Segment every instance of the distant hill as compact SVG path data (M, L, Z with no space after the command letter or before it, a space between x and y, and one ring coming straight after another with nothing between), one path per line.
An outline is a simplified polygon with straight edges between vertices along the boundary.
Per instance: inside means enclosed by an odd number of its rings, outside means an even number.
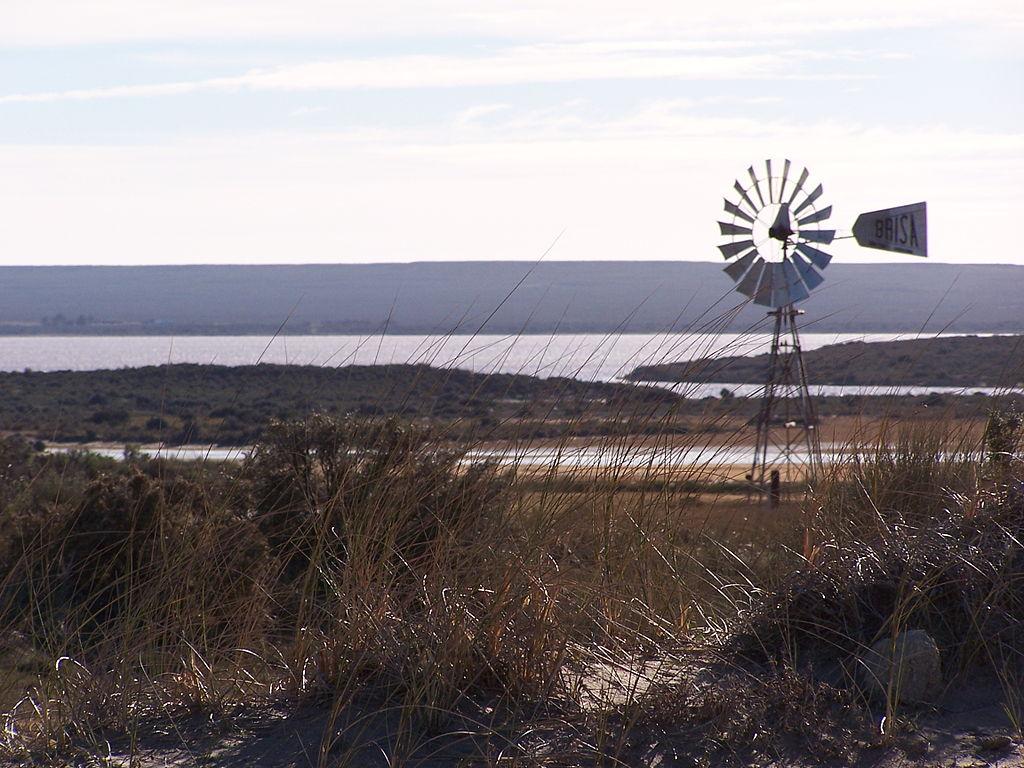
M983 386L998 387L1020 386L1024 380L1024 336L973 337L965 336L868 343L856 342L825 346L804 353L810 384L882 386L912 385L979 387ZM764 383L770 356L763 354L751 357L723 357L638 367L628 377L638 381L681 382Z
M84 267L0 267L0 333L270 333L286 322L285 333L365 333L387 329L391 333L474 332L506 333L593 332L651 332L704 326L712 330L742 330L764 320L762 307L745 306L717 262L612 262L428 262L405 264L341 265ZM1024 266L913 264L834 264L828 268L828 280L804 306L810 331L909 331L1024 332Z

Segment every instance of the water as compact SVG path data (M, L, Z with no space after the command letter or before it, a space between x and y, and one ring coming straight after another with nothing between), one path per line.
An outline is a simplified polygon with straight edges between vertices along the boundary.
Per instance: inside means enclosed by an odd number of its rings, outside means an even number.
M572 471L616 467L638 469L657 467L661 469L688 468L707 471L713 475L722 468L731 465L750 465L754 458L755 446L733 445L716 446L700 445L650 448L612 441L580 446L559 446L478 448L467 452L465 462L469 464L485 461L493 462L499 465ZM198 445L172 446L149 445L133 448L142 455L184 461L239 462L245 459L252 450L251 446L225 447ZM80 450L118 460L124 459L124 449L113 445L66 446L57 444L46 449L52 453ZM821 446L821 458L825 465L850 456L851 446L823 442ZM767 460L771 464L782 459L780 450L772 446L768 451ZM790 454L796 463L807 462L808 454L798 448Z
M970 387L922 385L896 385L876 386L854 385L810 385L809 390L814 397L855 395L868 396L915 396L931 394L967 395L976 393L987 395L1024 392L1024 389L1016 388L974 386ZM761 396L765 385L703 382L698 383L636 382L666 388L689 398L697 399L709 397L720 397L722 390L728 390L734 395L740 397Z
M468 463L490 461L506 466L543 467L565 470L613 467L627 468L662 467L717 467L736 464L749 465L754 459L754 446L706 446L645 448L612 442L581 446L482 448L468 451L465 458ZM241 461L249 455L252 447L221 447L198 445L172 446L148 445L135 448L141 455L187 461ZM124 448L110 445L89 445L84 447L52 446L47 450L57 453L79 449L114 459L124 459ZM822 461L830 462L840 455L842 447L825 444L822 448ZM769 449L768 461L773 462L780 457L778 449ZM806 452L797 450L792 454L797 461L806 461Z
M409 335L367 336L345 335L283 336L272 339L256 336L0 336L0 371L18 371L29 369L40 371L112 369L176 363L247 365L259 362L327 366L386 363L425 363L441 367L457 367L485 373L520 373L546 377L565 376L595 381L616 381L640 365L684 361L715 354L748 355L767 351L769 336L764 334L591 334L443 336ZM808 333L801 335L805 350L848 341L884 341L913 338L914 334L862 334ZM745 390L734 385L707 384L702 391L717 396L723 385L741 395ZM842 394L854 394L866 388L843 388ZM883 388L886 394L894 394L894 388Z
M246 459L252 450L252 446L226 447L207 445L189 445L173 446L153 444L140 446L132 445L132 451L146 457L185 461L238 462ZM77 445L58 444L46 446L46 453L61 454L80 451L112 459L121 460L125 458L125 447L112 444L85 444Z

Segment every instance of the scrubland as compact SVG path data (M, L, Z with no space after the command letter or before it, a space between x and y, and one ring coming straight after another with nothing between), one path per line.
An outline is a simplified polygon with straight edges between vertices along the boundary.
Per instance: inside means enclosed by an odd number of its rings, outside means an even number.
M271 420L296 420L314 412L338 417L348 414L376 418L392 416L434 427L451 442L473 444L483 440L563 440L609 436L632 439L642 435L658 441L670 435L683 436L685 445L713 438L724 445L753 440L749 425L759 410L758 400L733 396L728 384L714 390L714 396L693 398L655 387L562 378L473 372L427 364L327 367L307 365L271 365L233 366L177 364L112 370L0 372L0 434L19 434L31 440L72 445L96 443L249 445L260 440ZM967 391L961 394L879 395L852 394L817 398L823 435L830 440L861 439L867 421L969 419L981 429L992 402L988 396ZM1024 409L1024 393L1006 391L1000 401ZM711 373L706 369L687 369L691 378ZM1019 355L1004 362L1007 368L1019 363Z
M714 445L700 466L546 470L469 461L473 440L456 441L435 427L381 416L316 416L272 423L244 463L172 462L131 455L118 462L83 453L44 454L15 436L0 443L0 755L11 764L154 765L633 765L879 762L989 750L1009 760L1024 725L1024 548L1024 498L1021 419L1012 412L993 412L983 433L952 420L876 423L868 438L851 440L821 474L793 484L779 509L770 509L716 464ZM862 681L865 649L908 628L927 631L941 651L944 694L923 704L905 704L891 684L880 696ZM640 437L607 436L605 446L626 456L658 432ZM978 703L974 715L951 721L949 693ZM629 417L653 422L646 402Z
M804 352L811 384L884 386L905 385L973 387L1019 387L1021 373L1019 362L1024 349L1021 335L968 336L908 337L897 341L854 341L828 345ZM629 377L641 381L716 381L758 384L764 380L769 362L769 354L732 356L728 353L682 363L676 362L639 366Z

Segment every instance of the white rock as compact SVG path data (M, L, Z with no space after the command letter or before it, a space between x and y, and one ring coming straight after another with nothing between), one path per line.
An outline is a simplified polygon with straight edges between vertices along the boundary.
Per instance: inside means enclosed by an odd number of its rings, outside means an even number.
M905 704L916 704L933 702L941 692L942 682L940 653L934 640L924 630L907 630L894 637L885 637L878 641L861 658L861 670L865 688L874 695L884 698L892 696L895 701Z

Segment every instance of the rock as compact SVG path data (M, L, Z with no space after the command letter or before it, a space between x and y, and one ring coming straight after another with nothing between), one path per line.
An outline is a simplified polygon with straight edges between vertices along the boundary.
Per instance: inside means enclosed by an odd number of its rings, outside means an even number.
M888 637L879 640L860 658L863 683L867 691L881 698L893 697L900 704L918 704L934 702L941 690L942 684L940 653L934 640L924 630L909 630L900 633L895 639Z
M1014 742L1008 735L1000 734L981 734L976 737L976 749L980 752L1002 751L1010 748Z
M905 753L911 757L921 757L929 753L931 745L927 738L918 734L912 734L904 739L901 745Z

